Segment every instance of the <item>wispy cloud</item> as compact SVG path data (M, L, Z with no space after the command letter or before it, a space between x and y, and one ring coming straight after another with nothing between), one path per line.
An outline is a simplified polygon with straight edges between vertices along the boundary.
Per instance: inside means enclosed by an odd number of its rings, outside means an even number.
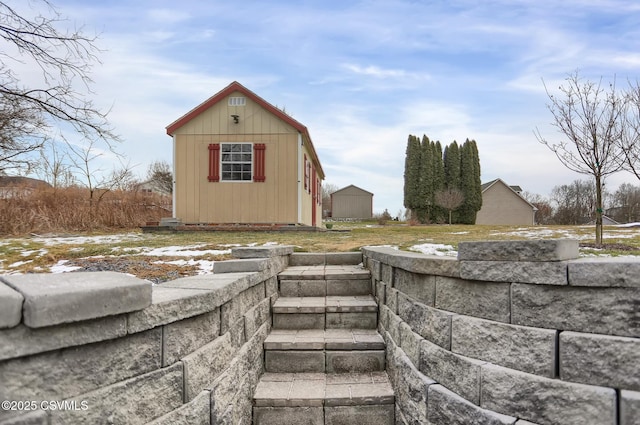
M547 195L554 186L582 176L569 174L533 135L533 129L549 130L543 81L554 88L576 68L590 78L615 76L635 80L640 72L638 49L640 6L636 0L568 0L560 6L553 0L419 2L408 0L357 2L306 2L295 5L287 1L204 2L185 0L178 5L148 0L89 3L76 0L57 0L62 13L89 30L100 33L99 43L106 51L94 73L96 102L112 109L111 120L124 139L123 150L143 170L155 159L171 160L170 141L164 130L165 126L236 79L272 103L283 106L308 127L321 158L329 182L343 186L355 184L373 192L376 211L388 208L393 215L402 205L402 179L407 135L426 135L443 143L475 137L479 145L483 180L500 177L529 191Z

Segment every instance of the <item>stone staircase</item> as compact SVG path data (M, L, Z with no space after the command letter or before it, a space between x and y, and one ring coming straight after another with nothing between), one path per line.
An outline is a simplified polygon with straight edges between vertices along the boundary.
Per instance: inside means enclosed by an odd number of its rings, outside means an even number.
M385 370L385 342L377 330L378 307L372 295L371 277L369 271L356 264L344 264L346 259L359 263L360 256L333 256L307 257L306 265L294 265L281 272L278 279L280 297L272 306L273 328L264 343L265 359L265 372L258 383L254 396L253 425L316 425L323 424L394 425L394 394Z

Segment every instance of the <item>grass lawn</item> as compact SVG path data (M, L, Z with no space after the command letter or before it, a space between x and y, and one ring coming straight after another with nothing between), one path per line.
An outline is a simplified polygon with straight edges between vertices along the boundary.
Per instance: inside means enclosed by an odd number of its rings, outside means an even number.
M419 250L428 246L432 252L455 255L458 243L463 241L531 239L553 239L568 238L579 239L581 244L581 255L640 256L640 227L605 227L604 235L605 247L601 249L594 248L594 226L496 226L442 225L413 226L392 222L382 227L372 222L351 223L334 223L331 232L215 232L165 233L144 234L136 230L127 233L92 235L40 236L0 239L0 273L50 272L58 270L56 265L85 266L87 262L107 264L96 269L110 269L109 263L126 261L128 267L116 269L147 278L155 273L164 276L170 271L174 271L170 278L200 273L204 269L211 267L212 262L230 258L231 247L270 244L293 245L298 252L336 252L357 251L363 246L383 245L396 247L402 250Z

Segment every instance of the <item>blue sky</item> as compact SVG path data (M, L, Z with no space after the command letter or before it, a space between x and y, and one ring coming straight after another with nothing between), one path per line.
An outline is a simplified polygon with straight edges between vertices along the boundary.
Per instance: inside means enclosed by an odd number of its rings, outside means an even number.
M570 172L533 136L535 127L552 140L563 138L553 127L542 80L553 92L567 75L578 69L583 77L594 80L617 78L619 84L640 78L640 3L635 0L479 0L291 1L161 1L155 0L90 2L75 0L54 0L59 12L89 32L98 32L102 64L93 70L97 103L111 109L110 120L124 140L121 149L142 176L153 159L171 161L171 140L164 130L167 125L235 80L286 111L308 127L327 176L325 182L341 187L353 184L374 193L374 209L379 212L387 208L394 216L402 207L404 155L408 134L425 135L444 144L474 138L479 146L483 182L500 178L527 191L547 196L553 187L586 177ZM631 174L620 174L609 179L607 186L613 190L622 182L639 183Z

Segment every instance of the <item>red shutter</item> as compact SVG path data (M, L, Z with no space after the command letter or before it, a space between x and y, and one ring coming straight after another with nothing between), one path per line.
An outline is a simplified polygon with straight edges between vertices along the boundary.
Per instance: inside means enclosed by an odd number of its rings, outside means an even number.
M254 176L253 178L254 182L265 182L266 178L265 173L265 156L266 144L254 144Z
M308 161L305 153L304 158L304 188L307 192L309 188L308 186L309 184L309 174Z
M220 144L208 144L209 154L209 169L208 182L218 182L220 179L220 171L219 173L220 165Z

